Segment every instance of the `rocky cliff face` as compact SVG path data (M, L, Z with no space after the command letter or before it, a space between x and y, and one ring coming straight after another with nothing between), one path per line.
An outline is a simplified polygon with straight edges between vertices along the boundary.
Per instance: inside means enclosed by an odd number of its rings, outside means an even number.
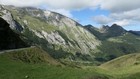
M73 27L78 26L82 26L80 24L73 20L69 18L58 13L53 12L49 11L44 11L44 14L48 23L52 25L53 24L55 26L59 26L61 28L62 27L63 29L64 26Z
M53 12L39 9L30 7L21 8L12 6L2 6L0 12L2 13L1 17L7 21L12 29L15 30L19 31L29 39L30 43L31 44L36 45L36 44L41 46L44 48L55 50L61 50L61 51L70 53L74 55L76 55L77 52L82 54L91 55L97 51L97 46L99 46L101 44L99 40L92 34L88 31L83 28L82 25L71 19L58 13Z
M11 29L18 31L21 31L22 29L23 28L19 25L17 23L13 18L12 14L7 10L3 7L5 6L0 5L0 17L4 19L5 21L6 19L6 21L9 25Z
M106 26L104 25L100 28L100 32L103 33L107 33L110 27L107 25Z
M108 25L106 26L102 26L102 29L101 27L100 32L105 34L105 33L109 36L113 36L111 37L115 36L113 37L118 36L119 36L127 32L126 31L126 30L120 26L116 24L113 24L113 25L109 27Z

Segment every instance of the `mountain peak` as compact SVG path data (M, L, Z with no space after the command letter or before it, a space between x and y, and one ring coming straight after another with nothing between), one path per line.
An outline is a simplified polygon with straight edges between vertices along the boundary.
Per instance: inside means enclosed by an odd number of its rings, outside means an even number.
M122 26L115 24L114 24L109 28L116 28L123 29Z
M90 28L97 29L97 28L90 24L86 25L83 27Z
M119 26L121 25L114 24L113 23L111 27L115 26Z
M89 24L87 25L84 26L86 27L95 27L93 25Z
M115 24L113 24L109 29L113 31L119 32L123 32L126 31L124 28L119 25Z
M85 24L84 28L89 30L91 31L95 30L93 31L98 31L99 29L90 24L86 25Z
M78 26L83 26L74 20L70 18L59 13L47 10L46 11L45 9L44 14L49 24L53 24L55 26L71 26L69 27Z
M101 34L102 33L106 33L110 27L107 25L103 25L100 29Z
M100 28L100 32L103 34L105 35L103 36L110 37L119 36L127 32L126 31L123 27L119 26L121 25L113 24L112 26L104 25Z

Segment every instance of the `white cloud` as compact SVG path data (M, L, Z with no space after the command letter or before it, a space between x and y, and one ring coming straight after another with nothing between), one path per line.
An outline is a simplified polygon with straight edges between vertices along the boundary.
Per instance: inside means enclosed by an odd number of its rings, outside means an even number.
M111 22L112 22L112 18L110 18L104 15L101 15L93 17L93 19L96 23L101 24L107 24Z
M113 22L112 24L117 24L121 26L126 26L130 24L130 21L125 19L123 20L121 20Z
M138 10L131 10L133 11L129 11L121 13L112 13L109 15L108 16L102 15L95 16L93 20L97 23L100 24L107 24L112 25L113 24L117 24L121 26L136 26L140 25L139 21L140 23L140 13L139 15L140 11Z
M95 16L93 19L95 21L99 24L100 24L117 23L121 25L131 25L133 23L138 23L140 20L140 0L56 0L58 1L54 0L0 0L0 4L10 5L21 6L30 6L37 7L42 6L44 5L46 9L47 9L60 13L69 17L76 18L72 16L71 11L76 10L81 10L87 8L94 9L96 8L106 10L110 12L111 13L107 16L104 15L104 13L100 15Z
M46 5L50 8L54 9L58 9L73 10L77 10L87 8L92 8L99 7L99 5L101 9L105 9L110 11L113 12L122 12L136 9L140 8L140 4L139 6L140 0L106 0L108 1L104 0L57 0L59 1L53 0L0 0L0 3L3 4L9 5L22 6L33 6Z
M80 10L86 8L92 8L90 7L94 8L93 7L95 8L101 0L57 0L59 1L53 0L0 0L0 4L9 5L22 6L20 7L26 6L30 6L37 7L42 6L53 11L63 14L69 17L72 17L72 14L70 12L73 10Z
M35 6L33 7L38 6L44 3L46 1L44 0L0 0L0 4L9 5L22 6Z
M58 9L72 10L79 9L77 10L85 8L96 7L101 0L57 0L59 1L53 0L0 0L0 3L3 4L9 5L22 6L38 6L44 4L42 5L47 5L49 8Z
M73 10L77 10L87 8L95 7L99 4L101 0L58 0L60 1L52 0L46 0L46 5L47 5L52 8L56 9L60 9Z
M65 9L69 10L74 9L84 8L87 3L88 5L87 0L85 3L85 0L83 1L79 0L81 1L80 4L78 0L74 1L75 0L58 0L60 1L52 0L46 0L46 4L50 7L56 9ZM79 3L76 3L77 2Z
M140 20L140 0L111 0L105 1L107 0L102 0L102 2L100 4L100 9L107 10L111 13L107 16L109 17L106 16L106 18L109 18L113 20L108 24L110 24L116 23L122 26L128 26L140 24L138 23ZM104 17L99 17L102 18ZM107 20L106 22L108 22ZM99 23L98 21L97 23ZM101 21L102 23L102 20Z
M113 12L122 12L132 10L139 8L140 8L140 0L102 0L101 4L100 2L101 8L101 9L105 9L110 11Z
M123 19L134 20L140 20L140 7L139 9L131 10L132 11L127 11L120 13L113 13L110 15L111 17L119 20Z
M73 17L70 11L69 10L61 9L47 9L51 11L57 12L64 15L68 17L73 18Z

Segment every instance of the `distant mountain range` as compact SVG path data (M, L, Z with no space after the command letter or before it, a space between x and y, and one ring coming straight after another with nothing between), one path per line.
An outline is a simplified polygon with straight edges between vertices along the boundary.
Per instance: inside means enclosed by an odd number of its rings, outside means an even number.
M134 31L130 30L132 31L128 31L136 35L140 35L140 31Z
M97 39L103 40L101 39L106 39L107 38L120 36L126 33L127 31L123 28L120 26L116 24L111 25L113 26L107 26L109 25L105 26L103 25L100 29L93 27L95 26L89 25L87 25L84 27L97 37L99 38Z

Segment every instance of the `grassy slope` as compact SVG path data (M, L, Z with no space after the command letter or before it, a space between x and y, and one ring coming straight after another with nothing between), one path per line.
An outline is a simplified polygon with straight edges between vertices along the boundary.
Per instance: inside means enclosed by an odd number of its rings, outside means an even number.
M139 63L140 59L140 54L138 53L137 55L137 53L124 56L121 57L111 61L104 64L99 67L91 66L86 66L81 68L71 67L65 66L61 64L52 58L45 52L39 48L35 47L30 47L32 48L27 48L23 49L8 51L6 53L0 54L0 78L3 79L26 79L25 76L29 76L29 78L27 79L138 79L140 78L139 73L140 75L140 67ZM118 66L119 64L119 68Z
M0 56L4 58L7 58L11 60L14 60L22 62L31 63L42 63L42 62L51 64L56 65L60 63L58 62L54 59L47 53L43 50L41 48L32 46L33 47L27 48L23 48L19 49L9 50L3 51L1 55Z
M110 61L106 63L101 65L102 66L105 68L109 69L110 68L119 68L131 66L138 65L140 64L140 54L138 53L133 53L135 54L131 54L123 56L120 57Z
M97 79L99 78L103 79L107 79L109 78L102 74L99 74L95 68L91 69L93 70L88 69L74 68L65 66L61 66L61 64L56 61L52 58L45 52L39 48L33 47L29 48L26 48L22 50L23 49L17 50L7 51L7 52L0 54L0 79L26 79L25 76L29 76L29 78L27 79L95 79L93 78Z
M108 70L109 73L115 77L116 77L120 79L139 79L140 78L139 74L140 76L140 53L133 53L135 54L131 54L123 56L120 57L110 61L101 65L100 67L104 69Z

